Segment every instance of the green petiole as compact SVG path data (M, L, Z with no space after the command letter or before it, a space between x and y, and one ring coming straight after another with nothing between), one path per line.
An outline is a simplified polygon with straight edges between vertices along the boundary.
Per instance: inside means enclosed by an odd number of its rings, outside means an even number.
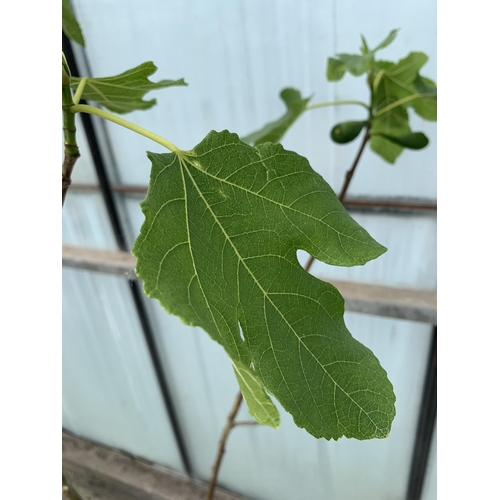
M411 101L418 98L423 97L425 97L420 94L415 94L408 96L392 103L379 110L375 115L375 119L381 116L387 112L401 105Z
M79 103L88 78L82 78L79 83L76 91L73 98L74 105L78 105Z
M361 101L353 100L340 100L338 101L333 101L314 104L306 107L306 110L310 110L319 108L324 107L340 105L348 104L359 105L364 107L369 110L370 109L368 105Z
M171 151L177 153L181 153L181 150L169 141L154 133L129 121L119 117L111 113L95 107L87 105L82 105L78 104L71 107L70 110L73 113L81 112L91 114L112 122L130 130L151 140L165 147Z

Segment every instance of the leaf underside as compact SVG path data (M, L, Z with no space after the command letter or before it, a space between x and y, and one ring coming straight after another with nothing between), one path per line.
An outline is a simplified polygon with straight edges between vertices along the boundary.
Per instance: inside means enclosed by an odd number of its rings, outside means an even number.
M136 110L143 110L148 109L156 104L156 98L148 101L142 99L147 92L173 86L186 86L184 79L174 80L162 80L156 83L150 81L148 77L155 73L157 69L155 65L151 62L145 62L138 66L115 76L99 78L88 78L82 96L83 99L94 101L116 113L127 113ZM71 87L76 90L81 78L71 77Z
M261 129L246 136L240 139L246 143L252 145L262 144L266 142L278 143L287 131L306 109L308 103L311 98L302 98L300 92L292 88L286 88L279 94L285 104L287 111L281 118L266 125Z
M337 439L343 436L364 439L387 437L395 414L393 390L385 372L372 352L351 336L343 322L344 302L337 289L305 272L297 260L297 249L303 249L327 264L345 266L362 265L387 251L375 241L347 213L323 178L313 171L306 159L275 144L267 143L254 147L242 143L235 134L225 131L211 133L191 152L148 155L153 165L147 197L140 205L146 218L131 253L137 257L136 273L144 282L145 294L158 299L167 312L178 315L185 323L202 327L211 337L222 345L237 367L240 362L274 396L293 417L296 424L318 438Z

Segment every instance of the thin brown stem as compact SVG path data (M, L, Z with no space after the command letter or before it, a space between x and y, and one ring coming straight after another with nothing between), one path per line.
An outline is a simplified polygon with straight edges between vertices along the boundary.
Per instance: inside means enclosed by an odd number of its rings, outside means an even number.
M351 181L364 149L370 138L370 128L368 124L365 133L359 149L355 159L351 168L346 174L343 186L342 187L341 192L339 196L339 200L342 204L344 199Z
M226 423L222 431L219 441L217 456L213 466L212 467L212 474L207 495L207 500L212 500L215 489L218 474L225 451L226 441L231 430L235 425L234 420L242 402L243 398L241 391L239 391L235 399L232 407L228 415Z
M365 147L368 142L370 138L370 128L369 124L366 128L364 136L361 143L360 147L351 167L346 173L344 181L340 194L338 198L341 203L343 203L345 197L350 183ZM304 268L307 271L309 271L315 259L313 256L310 256Z

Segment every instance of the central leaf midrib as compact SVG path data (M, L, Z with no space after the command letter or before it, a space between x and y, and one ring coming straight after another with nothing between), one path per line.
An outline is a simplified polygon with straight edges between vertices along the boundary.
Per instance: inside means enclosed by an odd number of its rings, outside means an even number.
M265 297L282 318L296 337L298 341L309 353L312 357L334 384L335 386L339 388L352 403L356 405L363 414L368 418L378 431L382 430L375 424L369 414L335 381L331 375L319 361L317 357L315 356L290 324L285 316L281 312L271 299L267 292L253 274L238 251L238 250L227 233L201 191L185 163L183 158L179 156L181 168L184 168L193 185L208 209L217 225L219 226L226 239L233 249L237 257L261 291ZM188 163L198 170L208 175L208 174L188 161ZM186 192L186 204L187 202L187 190ZM215 176L210 176L218 180Z
M185 193L185 206L186 228L187 235L188 241L187 241L192 262L193 266L194 275L198 283L202 294L208 309L214 325L218 332L221 339L225 340L220 331L209 301L206 296L198 274L197 268L192 250L189 225L188 209L187 205L188 201L187 194L186 184L183 171L182 170L183 161L180 159L182 179ZM235 339L230 335L239 358L241 360L241 355L237 344ZM225 322L229 332L231 332L231 327ZM193 310L196 310L191 304L190 296L188 296L190 304ZM203 324L203 322L199 316L198 317ZM224 315L220 314L225 320Z

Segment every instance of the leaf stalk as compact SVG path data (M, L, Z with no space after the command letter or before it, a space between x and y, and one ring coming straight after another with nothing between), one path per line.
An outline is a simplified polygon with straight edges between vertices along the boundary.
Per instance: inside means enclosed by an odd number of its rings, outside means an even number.
M78 105L80 101L82 95L87 82L88 78L82 78L79 83L77 89L73 98L73 104Z
M420 94L413 94L411 95L406 97L392 103L379 110L375 115L374 118L378 118L384 114L395 108L418 98L424 97L426 97Z
M337 101L332 101L319 103L311 105L306 107L306 110L311 110L320 108L325 107L340 105L345 105L349 104L358 105L362 106L369 110L370 109L368 105L361 101L355 100L339 100Z
M218 474L225 451L226 442L230 432L237 424L234 421L243 400L243 396L240 390L235 399L232 407L228 415L226 423L222 431L219 441L218 450L214 464L212 467L212 474L207 495L207 500L212 500L214 493Z
M169 141L158 135L140 126L104 110L88 105L77 104L72 106L69 110L73 113L82 112L97 116L104 119L119 125L151 140L161 145L175 153L182 153L181 150Z

